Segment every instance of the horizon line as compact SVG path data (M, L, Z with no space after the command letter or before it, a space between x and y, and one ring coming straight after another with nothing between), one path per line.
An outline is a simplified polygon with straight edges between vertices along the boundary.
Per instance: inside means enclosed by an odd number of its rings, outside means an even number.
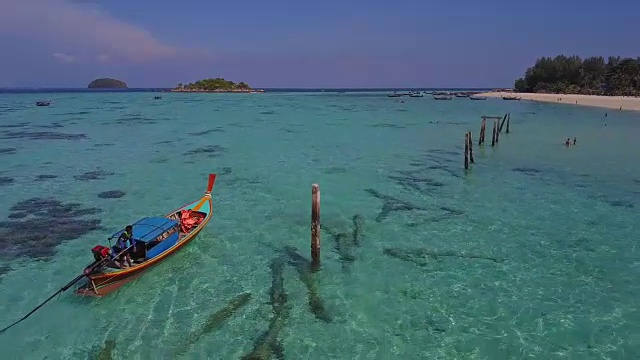
M496 89L503 89L507 87L490 86L492 87L252 87L252 89L257 90L263 89L266 90L343 90L372 90L417 89L471 89L475 90ZM133 90L156 89L170 90L176 87L138 87L116 88L98 88L76 87L50 87L28 86L0 86L0 89L7 90L19 89L21 90L28 89L32 90L41 89L47 90L54 89L83 90L94 90L98 91L103 90L111 90L115 91L122 90Z

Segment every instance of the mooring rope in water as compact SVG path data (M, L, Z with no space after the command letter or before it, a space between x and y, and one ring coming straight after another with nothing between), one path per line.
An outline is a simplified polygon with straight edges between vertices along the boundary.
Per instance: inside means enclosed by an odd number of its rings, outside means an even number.
M28 313L20 319L8 326L0 330L0 334L4 333L5 331L23 321L34 313L55 297L68 289L83 278L91 273L91 271L100 265L104 264L110 257L106 257L103 259L95 262L86 268L83 273L72 280L53 294L43 302ZM133 246L129 246L117 255L116 257L119 257L131 248Z

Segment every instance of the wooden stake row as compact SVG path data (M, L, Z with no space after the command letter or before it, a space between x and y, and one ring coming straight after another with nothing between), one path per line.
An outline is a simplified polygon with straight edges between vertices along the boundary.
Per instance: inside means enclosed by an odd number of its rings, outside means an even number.
M469 169L469 163L474 163L473 148L472 134L471 131L470 131L465 134L465 150L464 163L465 169Z
M499 141L499 136L506 121L506 133L508 134L510 130L510 113L506 113L503 117L495 116L482 116L481 128L478 143L479 146L484 144L485 140L486 128L487 119L493 120L492 139L491 146L495 146ZM464 164L465 169L469 169L469 164L474 162L472 144L472 134L470 131L465 134L465 141Z

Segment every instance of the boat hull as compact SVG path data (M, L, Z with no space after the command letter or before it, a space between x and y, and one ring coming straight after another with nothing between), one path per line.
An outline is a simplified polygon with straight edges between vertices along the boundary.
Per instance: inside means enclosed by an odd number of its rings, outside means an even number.
M180 239L171 247L159 255L140 264L137 264L131 267L111 272L105 272L88 275L86 283L81 286L75 291L76 295L84 296L101 297L117 290L124 285L136 279L148 270L164 261L176 253L197 237L211 219L213 210L211 194L207 194L198 200L183 206L173 211L166 215L166 218L182 210L194 210L207 214L203 220L197 227Z

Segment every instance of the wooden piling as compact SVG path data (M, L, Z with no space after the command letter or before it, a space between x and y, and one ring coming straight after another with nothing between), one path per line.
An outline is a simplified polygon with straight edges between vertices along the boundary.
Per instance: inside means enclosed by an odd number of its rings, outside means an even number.
M510 120L510 113L508 113L506 128L506 133L509 134Z
M483 115L482 120L480 132L478 145L482 145L483 144L485 140L486 124L486 120Z
M465 138L464 157L464 167L466 171L469 167L469 133L465 133Z
M505 113L504 117L503 117L501 122L499 122L499 126L498 133L501 133L504 125L508 117L508 113Z
M497 127L496 120L494 120L492 135L492 142L491 146L495 146L496 140L496 135Z
M312 263L311 261L312 268L317 269L320 264L320 190L318 184L312 184L312 200L311 223L311 255Z
M469 150L469 157L470 163L474 164L473 147L472 133L470 130L468 133L469 140L468 138Z
M498 130L496 132L495 139L496 145L499 141L499 137L500 131L498 131L499 129L499 120L497 121L498 125Z

